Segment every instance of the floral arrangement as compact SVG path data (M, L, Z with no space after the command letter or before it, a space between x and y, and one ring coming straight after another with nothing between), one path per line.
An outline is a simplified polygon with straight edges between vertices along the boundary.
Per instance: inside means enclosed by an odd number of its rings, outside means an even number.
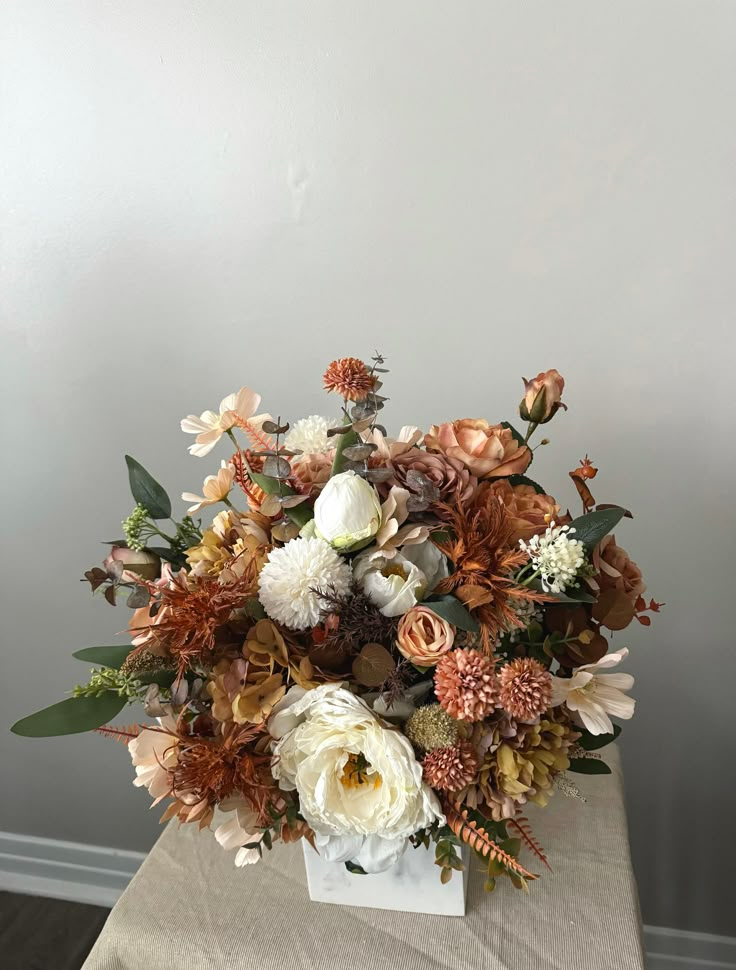
M126 743L136 772L134 784L148 789L154 804L169 801L162 818L214 829L215 838L239 866L258 861L274 842L306 838L323 857L358 873L383 871L409 847L433 847L443 882L464 865L458 848L465 842L484 863L489 890L503 874L519 889L536 877L518 858L524 845L544 865L548 862L524 815L528 804L544 806L556 790L581 798L570 772L608 773L597 750L619 733L611 718L629 719L634 710L631 675L615 671L628 649L609 650L609 636L636 621L647 626L662 604L645 600L641 572L611 533L629 513L616 505L596 504L590 489L597 470L587 457L570 473L583 513L574 518L528 474L540 446L532 447L533 434L562 410L563 378L552 369L527 382L519 410L524 434L509 423L464 418L420 429L404 426L394 438L382 427L384 359L377 355L370 366L354 358L335 360L324 373L324 388L342 399L339 418L309 416L291 424L259 412L260 396L246 387L222 400L218 410L184 418L181 430L195 436L189 452L204 459L218 446L229 446L219 469L205 478L201 494L184 493L188 513L175 522L168 493L137 461L126 457L135 506L103 563L85 573L92 590L113 605L124 596L131 611L128 644L81 649L73 656L98 665L69 698L15 724L18 735L45 736L91 730ZM110 726L125 704L142 702L149 725ZM194 516L216 510L206 524Z

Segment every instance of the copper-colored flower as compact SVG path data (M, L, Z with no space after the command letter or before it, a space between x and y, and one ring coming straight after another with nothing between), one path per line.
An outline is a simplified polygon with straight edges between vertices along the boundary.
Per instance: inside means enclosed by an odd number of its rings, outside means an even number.
M441 454L428 452L415 448L392 459L390 463L394 473L390 485L397 485L413 492L418 491L412 481L412 472L418 473L427 478L438 491L438 501L452 503L458 497L464 501L470 500L477 487L477 479L461 460Z
M428 606L418 605L408 610L400 620L397 633L396 644L399 651L406 659L419 666L434 666L444 654L450 650L454 641L454 631L448 622L436 614Z
M481 489L470 503L441 506L440 515L450 527L452 538L437 545L454 567L449 575L436 586L436 593L453 593L470 610L481 625L481 638L484 649L490 653L501 633L524 625L518 614L518 601L547 602L551 597L516 583L514 575L528 559L517 543L513 525L500 498L488 489Z
M510 429L499 425L490 425L486 420L467 418L432 426L425 438L424 444L428 451L437 452L460 461L478 478L500 477L523 473L531 462L532 455L528 447L519 443Z
M499 698L502 706L511 716L521 721L531 721L549 708L551 699L551 678L548 670L539 662L531 658L519 658L503 666L499 673Z
M291 461L294 485L300 493L315 497L329 480L334 454L334 450L327 453L312 453L295 456Z
M567 523L568 517L560 513L560 508L553 497L536 491L533 486L524 484L511 485L508 480L504 479L491 482L483 487L500 498L504 505L512 527L515 540L521 539L528 540L535 534L542 534L553 519L558 525Z
M524 421L540 424L548 422L560 407L566 410L566 406L561 401L561 396L564 389L564 379L555 368L540 373L531 382L522 377L525 388L525 394L519 406L520 415Z
M376 383L376 379L363 361L350 357L335 360L329 365L323 377L324 387L328 392L337 392L344 398L351 401L359 401L365 399Z
M625 594L634 604L646 589L640 568L629 556L626 550L616 544L615 537L609 534L603 538L593 553L592 560L594 568L598 571L597 584L602 592L610 589L614 589Z
M475 779L480 765L479 759L473 745L467 741L461 741L451 747L436 748L426 755L422 762L424 780L433 788L452 793L459 792Z
M480 721L494 709L497 698L497 687L494 662L475 649L459 649L446 654L438 663L434 674L435 693L441 706L455 719L469 722Z

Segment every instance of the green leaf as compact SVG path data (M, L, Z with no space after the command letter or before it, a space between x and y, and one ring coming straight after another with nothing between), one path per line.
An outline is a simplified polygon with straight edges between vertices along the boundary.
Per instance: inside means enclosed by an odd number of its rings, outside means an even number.
M106 692L98 696L89 696L67 699L26 717L19 721L11 727L11 731L18 735L28 737L47 737L65 735L90 731L107 723L119 713L128 701L125 697L119 697L115 692Z
M620 734L622 729L620 725L615 725L612 733L598 735L594 735L583 728L581 736L576 743L585 750L590 751L597 750L616 740Z
M500 426L511 431L513 437L521 448L525 446L524 436L509 422L503 421ZM529 449L530 460L529 465L533 462L534 456L533 450Z
M591 512L574 520L570 524L570 530L575 529L574 538L582 541L588 553L592 551L602 538L613 530L625 513L625 509L618 507L612 507Z
M571 758L569 771L578 773L592 775L598 775L611 774L611 768L602 761L596 759L582 758Z
M119 670L130 652L133 648L132 645L114 645L112 646L99 646L80 649L71 655L77 659L93 664L116 669Z
M142 684L147 685L154 683L163 688L169 688L175 681L177 674L175 670L156 670L150 671L135 672L134 677Z
M147 510L153 519L165 519L171 516L172 508L170 498L163 488L146 470L141 464L127 454L125 458L129 474L130 489L134 499Z
M508 476L508 481L512 486L521 485L531 486L539 494L546 494L545 489L535 481L522 474L516 474Z
M473 633L479 632L480 628L479 624L460 601L451 595L445 595L435 599L427 600L423 604L452 625L462 630Z
M247 475L267 494L280 494L285 496L298 494L286 483L275 478L250 470ZM297 525L302 527L313 518L314 512L309 502L304 502L296 506L284 510L288 518Z
M367 875L366 871L359 865L350 861L346 861L344 864L346 868L350 873L360 875Z

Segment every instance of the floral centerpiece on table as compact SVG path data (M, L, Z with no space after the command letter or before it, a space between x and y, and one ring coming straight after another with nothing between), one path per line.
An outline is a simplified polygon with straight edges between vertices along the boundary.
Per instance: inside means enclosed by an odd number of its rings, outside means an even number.
M222 400L219 409L183 419L182 430L195 436L189 452L204 459L218 446L227 454L198 494L184 493L188 514L174 522L168 494L136 460L126 458L135 506L103 564L85 573L93 591L131 608L128 644L81 649L74 656L99 665L71 697L17 723L15 733L39 737L90 730L126 742L136 771L135 785L146 787L155 803L169 802L162 817L210 829L239 866L257 861L273 842L306 838L324 858L366 873L386 870L408 847L434 847L443 882L464 865L457 849L466 842L487 867L489 890L504 873L522 889L535 877L518 859L522 845L547 864L524 813L528 804L545 805L556 790L579 795L570 772L604 773L609 770L596 751L620 731L610 718L629 719L634 710L631 675L615 671L628 650L610 650L608 636L635 621L647 625L660 604L645 601L641 573L611 533L629 513L617 506L596 504L589 486L597 471L587 457L570 474L584 508L575 519L529 474L534 457L533 434L562 408L563 378L553 369L527 382L519 410L523 432L509 423L464 418L428 428L403 427L393 438L382 424L384 359L377 355L371 367L354 358L337 359L325 371L324 388L342 400L338 418L310 416L290 424L260 412L260 396L246 387ZM120 727L109 725L126 704L141 701L152 723Z

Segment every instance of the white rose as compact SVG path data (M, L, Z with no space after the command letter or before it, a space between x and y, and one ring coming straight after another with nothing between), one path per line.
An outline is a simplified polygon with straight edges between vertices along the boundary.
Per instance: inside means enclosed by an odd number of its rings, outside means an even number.
M415 545L405 547L390 559L367 552L360 555L354 561L354 578L363 591L379 608L385 616L401 616L427 596L440 580L448 575L447 559L431 541L427 540Z
M347 552L366 545L377 534L381 521L381 506L378 494L372 485L352 471L346 471L330 478L315 501L314 512L314 529L317 536L327 541L337 550Z
M435 793L422 780L422 769L407 738L397 730L387 727L362 700L339 685L329 683L309 691L294 686L277 706L267 726L274 739L272 771L282 790L298 790L301 813L316 834L316 844L327 861L355 861L368 872L380 872L394 864L403 852L409 836L443 818Z

